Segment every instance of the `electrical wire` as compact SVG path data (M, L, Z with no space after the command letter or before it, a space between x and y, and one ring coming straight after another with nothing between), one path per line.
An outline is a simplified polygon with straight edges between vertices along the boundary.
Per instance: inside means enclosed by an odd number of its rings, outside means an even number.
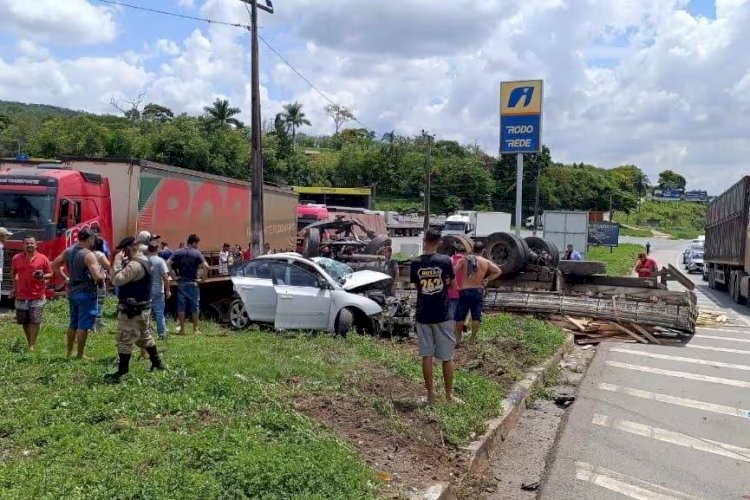
M101 3L125 7L137 10L186 19L199 21L213 24L229 26L249 30L250 26L245 24L214 20L207 18L193 16L177 13L139 6L118 1L112 0L95 0Z

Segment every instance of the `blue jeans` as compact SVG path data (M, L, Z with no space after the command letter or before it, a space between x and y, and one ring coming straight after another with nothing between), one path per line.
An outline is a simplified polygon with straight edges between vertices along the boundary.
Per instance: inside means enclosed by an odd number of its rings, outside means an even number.
M177 312L189 315L199 312L200 290L197 282L188 282L178 281L177 296Z
M160 339L165 339L167 334L166 333L165 303L165 295L163 294L157 294L152 296L152 310L154 318L155 318L157 333Z

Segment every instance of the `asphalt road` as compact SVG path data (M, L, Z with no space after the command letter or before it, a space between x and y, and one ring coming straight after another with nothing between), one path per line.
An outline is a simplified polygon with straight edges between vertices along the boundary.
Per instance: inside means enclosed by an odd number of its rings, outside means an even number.
M709 290L699 275L693 275L700 308L725 311L729 318L728 324L699 330L686 345L680 347L634 344L601 344L584 379L555 451L540 498L547 499L733 499L750 498L750 308L733 304L726 293ZM660 265L676 261L685 243L660 240L655 255Z

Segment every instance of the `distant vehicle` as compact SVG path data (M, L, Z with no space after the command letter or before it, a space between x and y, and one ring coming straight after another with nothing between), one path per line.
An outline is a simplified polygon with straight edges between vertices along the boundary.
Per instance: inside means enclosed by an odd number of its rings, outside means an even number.
M529 229L533 229L535 224L534 223L534 216L530 216L525 219L524 226L525 227ZM540 229L543 228L542 218L541 214L536 217L536 227Z
M703 273L704 263L704 254L703 250L693 250L690 254L687 261L686 268L688 273L698 272Z
M383 291L391 286L392 278L387 274L370 270L354 271L346 264L325 258L307 259L296 253L289 252L262 256L231 268L231 279L237 296L230 305L230 321L233 328L244 329L252 323L272 324L276 330L321 330L344 336L354 328L361 333L377 334L383 331L391 332L408 324L411 315L410 310L399 306L399 299L384 296Z
M446 219L445 226L442 232L443 235L463 235L480 239L488 237L492 233L510 231L511 215L507 213L501 212L463 211L459 211L455 214L450 216Z
M682 263L686 266L688 262L688 259L691 253L696 250L703 250L704 246L704 240L697 239L692 241L690 245L684 250L682 258Z

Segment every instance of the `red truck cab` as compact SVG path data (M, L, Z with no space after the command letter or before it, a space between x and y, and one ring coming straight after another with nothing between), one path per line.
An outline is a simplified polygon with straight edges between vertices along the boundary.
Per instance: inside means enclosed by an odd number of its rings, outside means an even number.
M10 264L13 256L23 250L22 243L25 236L34 236L38 244L38 250L52 260L71 245L77 242L78 232L85 227L97 231L112 249L112 212L109 181L100 175L76 171L59 164L42 165L35 166L20 166L0 171L0 227L5 227L14 234L5 243L2 292L6 296L12 287ZM56 282L54 288L61 289L63 283Z
M306 203L297 205L297 211L298 231L302 230L305 227L310 224L320 221L329 220L330 215L326 205Z

